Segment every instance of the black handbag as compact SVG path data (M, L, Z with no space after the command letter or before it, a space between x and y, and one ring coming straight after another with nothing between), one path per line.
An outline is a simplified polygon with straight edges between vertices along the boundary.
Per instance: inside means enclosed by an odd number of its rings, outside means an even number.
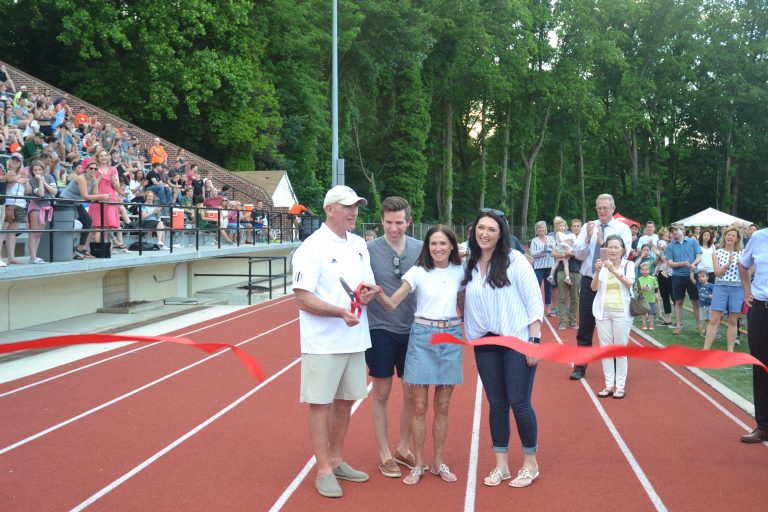
M90 253L96 258L111 258L111 242L90 242Z

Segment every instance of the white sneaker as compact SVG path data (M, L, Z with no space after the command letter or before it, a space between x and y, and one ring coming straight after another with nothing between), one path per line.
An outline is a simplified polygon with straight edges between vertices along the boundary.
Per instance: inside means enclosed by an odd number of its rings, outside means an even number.
M7 267L7 263L3 262L5 261L0 260L0 267Z

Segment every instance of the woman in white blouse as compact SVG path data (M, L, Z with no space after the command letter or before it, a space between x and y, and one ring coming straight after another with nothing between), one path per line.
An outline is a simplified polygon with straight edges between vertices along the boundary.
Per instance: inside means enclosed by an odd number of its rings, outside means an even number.
M512 249L509 229L500 210L483 209L472 225L469 242L470 256L466 264L463 283L465 287L464 311L466 336L468 340L496 336L512 336L537 344L539 340L544 309L537 275L524 255ZM474 346L476 363L490 408L489 424L496 465L484 480L485 485L498 486L502 481L511 479L510 487L526 487L532 484L540 474L536 454L538 447L538 425L531 399L537 359L499 345ZM510 434L510 407L513 413L523 452L523 465L513 479L509 469L508 458Z
M439 225L433 227L427 232L421 253L414 266L403 275L401 287L393 293L391 299L380 293L376 297L386 309L392 310L411 293L416 293L416 307L406 355L403 381L410 386L413 412L412 422L415 462L410 474L403 479L404 484L414 485L419 482L425 470L429 468L423 461L423 454L430 385L434 386L433 406L434 410L433 433L434 458L431 472L447 482L455 482L457 477L442 460L448 427L448 412L454 385L463 383L462 346L450 344L430 345L432 334L443 332L461 338L461 320L457 309L458 295L464 274L455 234L448 226Z
M634 263L623 258L626 251L623 239L615 234L606 238L603 247L607 253L607 259L597 259L595 266L595 276L591 285L593 291L597 292L592 307L600 346L617 345L627 345L632 322L629 306L631 298L631 291L635 278ZM605 388L597 394L600 398L611 396L616 399L624 399L628 365L626 356L602 359L605 382Z

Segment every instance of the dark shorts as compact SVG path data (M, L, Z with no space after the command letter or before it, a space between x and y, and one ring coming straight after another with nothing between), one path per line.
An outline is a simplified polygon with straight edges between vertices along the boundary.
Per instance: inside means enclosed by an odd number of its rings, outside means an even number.
M365 355L366 363L369 369L369 376L377 378L388 378L393 376L396 368L398 377L402 378L404 370L406 354L409 340L409 333L400 334L380 329L371 329L370 332L372 347L366 350Z
M695 285L690 280L689 276L671 276L672 292L672 296L674 300L684 300L686 291L687 291L689 297L692 301L694 300L698 301L698 293Z

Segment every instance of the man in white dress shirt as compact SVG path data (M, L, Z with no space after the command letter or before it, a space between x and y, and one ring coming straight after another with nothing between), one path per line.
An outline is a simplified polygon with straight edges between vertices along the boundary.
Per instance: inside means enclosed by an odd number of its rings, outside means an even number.
M579 234L574 245L574 254L576 258L582 261L581 272L581 282L579 300L579 325L576 336L577 346L592 346L592 340L595 328L595 319L592 313L592 305L596 292L592 292L591 285L595 270L595 263L599 257L600 248L607 237L615 234L620 236L624 241L626 249L625 258L631 249L632 235L628 226L622 222L613 218L616 209L614 199L610 194L600 194L596 200L596 211L599 219L586 223ZM575 365L569 378L573 380L578 380L584 377L587 365Z

